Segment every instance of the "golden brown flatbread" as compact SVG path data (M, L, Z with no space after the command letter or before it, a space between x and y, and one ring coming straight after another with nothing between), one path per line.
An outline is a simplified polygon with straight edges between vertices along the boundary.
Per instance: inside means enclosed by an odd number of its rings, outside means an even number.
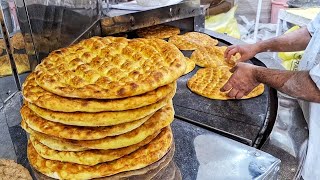
M11 39L11 43L13 48L18 49L18 50L23 49L25 48L25 44L23 36L21 32L17 32L19 33L14 34L12 38Z
M126 123L116 125L112 126L88 127L74 126L66 125L46 120L38 116L25 105L21 109L21 115L23 120L27 123L29 127L36 131L52 136L59 138L67 139L80 140L91 140L100 139L104 138L108 136L114 136L126 133L131 131L139 127L149 119L153 114L147 116L141 119L134 121Z
M13 54L14 59L15 63L16 66L19 74L22 73L29 71L30 71L30 66L28 58L29 57L25 54ZM5 76L10 75L12 74L12 70L9 57L7 56L9 55L5 55L0 57L0 76Z
M43 144L53 149L61 151L82 151L89 150L88 148L82 147L69 143L69 144L61 142L61 139L46 135L42 133L36 131L30 128L24 120L21 121L21 126L24 130Z
M143 168L147 166L160 160L169 150L173 141L172 130L168 127L163 129L159 135L155 139L145 146L141 147L136 151L128 155L116 160L109 162L103 163L93 166L80 165L78 164L61 162L52 160L47 160L41 157L36 151L29 141L28 148L28 158L31 165L38 171L48 176L53 178L66 179L88 179L109 176L122 172L135 170Z
M44 30L44 33L38 34L33 34L32 38L34 43L35 49L36 51L44 53L48 53L61 47L63 43L63 41L61 41L63 38L63 34L59 34L61 33L54 31L56 30ZM31 47L29 46L32 45L28 43L28 51L30 48L34 49ZM57 36L59 35L60 37Z
M169 103L174 96L175 92L171 92L168 96L161 100L153 104L136 109L129 110L123 111L114 111L116 112L107 111L94 113L78 112L71 112L73 113L65 112L61 112L53 111L41 108L33 104L27 103L28 107L39 116L47 120L64 124L68 125L81 126L95 127L100 126L110 126L135 121L143 118L155 112L163 107Z
M149 136L147 138L140 142L136 144L130 146L117 149L107 150L98 150L72 151L59 151L51 149L48 147L44 145L37 140L31 134L30 139L30 140L33 146L39 155L46 159L53 160L55 160L63 162L67 162L85 165L92 166L100 163L112 161L118 159L135 151L141 147L146 145L152 141L160 132L161 131L157 131L156 133Z
M227 62L227 65L230 66L230 65L233 66L237 61L237 60L241 58L241 57L240 53L236 53L235 55L231 56L230 62ZM222 60L225 60L224 55L224 54L228 47L226 46L219 46L221 52L222 52L220 56L221 61Z
M185 72L186 66L183 54L172 44L160 39L135 39L131 40L119 37L94 37L69 47L54 51L38 65L35 71L37 84L48 91L66 97L84 98L105 99L115 99L133 96L145 93L156 89L159 87L172 83L181 76Z
M191 91L202 96L212 99L223 100L225 100L232 99L227 96L227 92L221 92L220 90L225 84L231 76L233 74L229 71L229 67L225 66L219 66L221 67L211 68L205 68L198 70L196 74L190 79L188 81L187 85ZM264 86L265 85L261 84L255 88L248 96L245 96L241 99L246 99L255 97L261 95L264 91Z
M224 53L227 47L223 46L219 47L220 46L211 46L209 47L201 47L194 51L191 56L191 60L193 60L198 66L203 67L209 67L226 66L233 67L234 65L234 63L230 64L226 61L224 57ZM231 57L231 61L235 62L236 60L240 58L239 56L241 55L237 54L236 55Z
M186 70L184 74L187 74L191 72L192 70L193 72L193 68L194 69L196 65L194 61L187 57L185 57L186 64L187 66Z
M139 143L149 136L153 134L157 131L169 125L173 121L174 117L174 112L172 103L158 111L148 120L141 126L127 133L116 136L106 137L102 139L94 140L87 140L81 141L64 139L58 138L40 133L31 129L23 120L20 125L30 134L43 144L47 146L52 149L60 151L81 151L91 149L101 149L105 150L110 149L115 149L124 147Z
M114 111L122 111L126 110L139 108L145 106L153 104L164 98L170 94L171 92L175 92L176 86L176 82L160 87L153 91L148 92L144 94L126 98L120 99L108 100L88 99L84 99L68 98L56 95L50 92L45 90L39 86L35 81L35 74L31 73L24 82L23 87L23 95L25 100L38 106L46 109L54 111L67 112L91 112Z
M18 164L12 160L4 159L0 159L0 179L3 180L32 180L32 178L30 175L29 171L25 168L22 165Z
M124 172L119 173L111 176L100 178L96 178L96 180L152 180L150 179L157 180L153 178L155 176L168 166L172 161L175 150L174 141L172 145L170 148L169 152L162 158L158 161L152 164L140 169ZM51 178L43 174L42 174L36 170L31 166L32 169L36 178L40 180L53 180L53 178ZM174 180L178 180L180 179L176 179Z
M172 36L169 40L169 43L173 43L176 46L181 50L195 50L200 47L214 46L218 44L218 41L205 34L197 32L188 32L188 33L181 35Z
M157 25L140 29L136 31L137 35L142 38L157 38L162 39L169 38L172 36L180 34L180 29L176 27L167 25L160 24L162 25Z
M118 179L125 180L157 180L156 176L161 173L162 173L164 169L167 169L169 165L173 162L173 157L175 149L174 143L169 151L161 160L157 161L157 162L138 170L125 172L114 175L103 179L104 180L120 180ZM160 180L165 180L163 179L157 179Z
M6 55L2 56L0 58L0 77L3 76L11 75L12 74L12 70L9 57Z
M22 73L29 71L30 71L30 64L27 54L13 54L13 56L17 69L19 74Z
M0 49L3 49L1 50L6 49L6 43L4 39L0 38ZM1 54L2 54L2 53L1 52Z

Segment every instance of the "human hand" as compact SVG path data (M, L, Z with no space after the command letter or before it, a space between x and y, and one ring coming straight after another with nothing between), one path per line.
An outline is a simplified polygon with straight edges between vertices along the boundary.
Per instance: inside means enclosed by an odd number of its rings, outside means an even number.
M233 45L228 47L225 52L224 56L227 62L231 64L232 63L243 62L249 60L255 56L259 51L258 45L254 44L246 44L242 45ZM236 61L238 62L230 62L232 61L231 57L237 54L238 53L242 56Z
M251 64L239 62L235 67L230 70L230 72L234 73L232 75L224 86L220 89L223 93L229 91L228 96L235 99L240 99L244 96L248 95L252 90L260 84L257 80L256 77L256 70L260 67Z

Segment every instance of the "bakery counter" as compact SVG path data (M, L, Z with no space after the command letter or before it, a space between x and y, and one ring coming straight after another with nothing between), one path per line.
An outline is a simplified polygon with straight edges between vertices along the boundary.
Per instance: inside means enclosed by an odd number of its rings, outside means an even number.
M160 171L167 176L159 176L166 179L179 178L180 174L182 178L187 180L202 179L212 179L213 176L217 179L235 178L248 179L275 179L280 165L280 160L259 150L230 139L204 128L191 124L176 118L171 126L173 130L175 145L174 157L165 169ZM29 169L35 179L47 179L37 173L31 169L26 156L27 140L27 136L25 132L20 126L21 119L19 110L22 104L22 98L20 93L16 93L7 103L5 107L0 112L0 140L1 144L0 149L0 158L12 159Z

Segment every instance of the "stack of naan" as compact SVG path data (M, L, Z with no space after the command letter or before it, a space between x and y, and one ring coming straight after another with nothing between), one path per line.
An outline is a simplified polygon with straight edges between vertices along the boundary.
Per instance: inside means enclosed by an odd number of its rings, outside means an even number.
M22 120L21 125L30 135L30 140L28 146L28 157L31 165L38 171L52 178L65 179L89 179L110 176L125 172L146 168L162 159L173 146L173 137L170 125L174 118L174 112L172 100L176 90L176 80L187 70L183 54L172 44L160 39L135 39L131 40L120 37L93 37L72 46L54 51L38 65L35 71L26 80L23 86L23 92L25 103L21 110Z

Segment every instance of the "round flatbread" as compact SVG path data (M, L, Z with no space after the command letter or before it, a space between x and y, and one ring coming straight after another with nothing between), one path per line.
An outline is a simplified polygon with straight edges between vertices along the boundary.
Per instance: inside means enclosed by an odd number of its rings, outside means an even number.
M167 168L172 161L175 150L174 140L173 143L169 151L161 160L157 161L157 162L138 170L125 172L117 174L113 176L107 178L104 180L117 180L121 179L122 180L126 179L135 180L156 180L156 178L155 177L165 169Z
M0 49L2 49L2 50L7 48L7 46L5 40L0 38ZM1 13L0 12L0 14L1 14ZM1 52L1 54L2 54L2 53Z
M176 27L162 24L163 25L157 25L140 29L136 31L137 35L142 38L157 38L162 39L169 38L172 36L180 34L180 29Z
M32 180L32 178L30 175L29 171L25 168L22 165L18 164L12 160L4 159L0 159L0 179L7 180Z
M205 68L198 70L196 74L190 79L188 81L187 85L191 91L202 96L212 99L223 100L225 100L232 99L227 96L227 92L221 92L220 90L225 84L231 76L233 74L229 71L229 67L225 66L219 66L221 67L211 68ZM261 95L264 91L264 85L260 84L249 94L248 95L243 97L242 99L246 99L255 97Z
M46 159L55 160L63 162L67 162L85 165L92 166L100 163L112 161L118 159L135 151L141 147L144 146L152 141L160 132L161 131L157 131L156 133L147 137L147 138L140 142L136 144L126 147L117 149L107 150L88 150L75 152L73 151L59 151L51 149L48 147L44 145L37 140L31 134L30 139L30 140L33 146L39 155Z
M23 33L19 32L15 34L14 34L12 38L11 39L11 43L13 48L20 50L20 49L24 49L25 47L24 39L22 34Z
M176 87L176 82L160 87L153 91L148 92L144 94L121 99L108 100L88 99L84 99L68 98L57 95L45 90L39 86L35 81L35 74L31 73L24 82L23 87L23 95L25 100L38 106L49 110L63 112L91 112L114 111L122 111L126 110L139 108L145 106L153 104L164 98L170 94L170 93L175 91Z
M179 35L173 36L169 39L169 43L173 43L176 46L181 50L195 50L200 47L214 46L218 44L218 41L205 34L197 32L189 32L182 35Z
M64 143L62 141L63 139L58 138L41 133L34 130L30 128L24 120L22 120L21 123L21 127L28 133L35 138L40 142L45 145L51 148L52 149L62 151L82 151L89 150L88 148L82 147L69 143L70 144Z
M60 179L88 179L109 176L122 172L135 170L143 168L147 166L160 160L169 150L173 141L173 136L170 128L168 127L163 129L159 135L155 139L145 146L141 147L136 151L128 155L116 160L109 162L103 163L93 166L89 166L76 164L44 159L38 154L30 142L29 141L28 148L28 158L31 165L38 171L50 177Z
M115 99L128 97L142 94L151 91L175 81L185 72L186 66L183 54L172 44L160 39L135 39L131 40L119 37L94 37L69 47L54 51L38 65L35 71L37 84L46 90L64 97L84 98L105 99Z
M30 71L30 66L28 56L25 54L13 54L15 65L17 69L19 74L22 73L29 71ZM5 55L0 57L0 76L5 76L10 75L12 74L12 70L10 60L8 56L9 55Z
M40 133L30 128L27 124L22 121L21 125L28 133L35 137L38 141L52 149L60 151L81 151L91 149L101 149L105 150L110 149L116 149L129 146L138 143L142 141L149 136L155 133L159 130L169 125L173 121L174 117L174 112L172 103L158 111L148 120L141 126L130 132L116 136L108 137L102 139L94 140L88 140L80 141L64 139L58 138Z
M80 140L91 140L100 139L104 138L108 136L115 136L129 132L139 127L149 119L153 114L151 114L141 119L134 121L120 124L112 126L88 127L75 126L67 125L46 120L38 116L25 105L21 109L21 113L22 119L26 122L29 127L38 132L59 138L67 139Z
M200 47L193 52L191 56L191 60L193 60L198 66L203 67L208 67L227 66L231 67L235 64L230 64L226 61L224 57L224 53L227 47L225 46L220 46L222 47L216 46L211 46L209 47ZM238 57L241 55L237 54L236 55L231 57L231 62L234 62L241 57Z
M154 104L153 104L136 109L129 110L123 111L107 112L109 111L103 112L91 113L79 112L75 112L71 113L67 112L61 112L53 111L41 108L31 103L27 103L28 107L39 116L47 120L64 124L68 125L81 126L95 127L100 126L110 126L135 121L143 118L155 112L165 106L174 96L175 92L171 92L167 97Z
M168 168L167 167L172 161L175 150L174 141L173 142L173 143L170 148L170 149L166 155L158 161L152 164L140 169L124 172L119 173L111 176L99 178L96 178L96 180L119 180L119 179L123 180L127 179L134 180L142 180L140 179L147 180L155 179L153 178L164 169ZM53 178L51 178L39 172L31 166L33 170L34 174L37 179L46 180L53 180ZM181 179L176 179L178 180L182 179L180 178Z
M3 76L11 75L12 74L12 70L9 57L7 56L9 55L3 55L5 56L1 56L0 59L0 77Z
M184 74L187 74L191 72L192 70L193 72L193 68L194 69L196 65L195 62L187 57L185 57L186 64L187 66L186 70Z
M23 73L29 71L30 71L30 65L29 61L28 56L27 54L13 54L13 57L15 62L16 68L17 66L18 73Z

